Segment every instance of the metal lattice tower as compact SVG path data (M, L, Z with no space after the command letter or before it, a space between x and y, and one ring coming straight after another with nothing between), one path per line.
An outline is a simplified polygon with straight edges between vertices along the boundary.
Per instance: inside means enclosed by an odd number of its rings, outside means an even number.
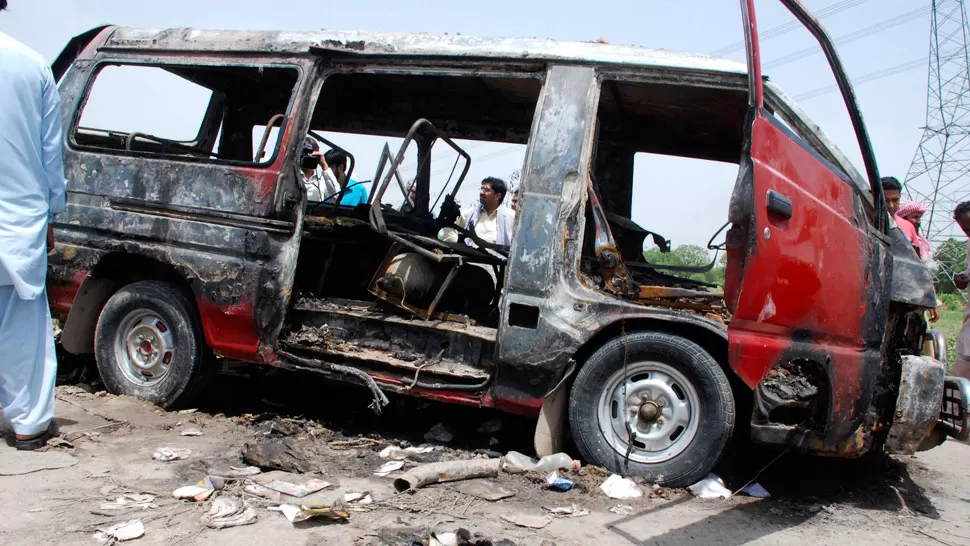
M952 218L952 211L959 202L970 200L970 55L968 49L970 38L966 8L963 0L932 0L932 13L930 35L926 124L920 143L906 178L905 185L910 198L925 203L930 208L922 220L922 229L937 251L935 258L939 265L938 276L951 278L955 272L951 266L953 260L939 253L954 249L954 245L939 246L946 240L952 238L962 241L964 236Z

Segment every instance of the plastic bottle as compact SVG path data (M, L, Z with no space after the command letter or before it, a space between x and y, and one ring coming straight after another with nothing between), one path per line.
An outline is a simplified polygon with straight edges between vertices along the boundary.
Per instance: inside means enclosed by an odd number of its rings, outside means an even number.
M521 473L531 471L540 471L546 473L558 470L575 470L580 468L580 462L572 459L570 456L564 453L557 453L543 457L537 461L534 459L516 451L510 451L504 458L502 467L506 472L513 473Z
M516 451L509 451L506 455L502 464L502 468L507 472L513 474L536 470L537 468L537 461L534 459Z
M550 472L558 470L578 470L580 467L580 461L572 459L569 455L561 452L542 457L536 465L537 469L544 472Z

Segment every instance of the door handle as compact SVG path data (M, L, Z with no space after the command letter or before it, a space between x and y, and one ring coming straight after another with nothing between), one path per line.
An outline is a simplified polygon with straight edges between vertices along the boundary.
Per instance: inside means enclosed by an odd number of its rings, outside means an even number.
M784 219L790 219L793 214L793 206L791 200L784 195L773 190L768 190L766 204L767 211L771 214Z

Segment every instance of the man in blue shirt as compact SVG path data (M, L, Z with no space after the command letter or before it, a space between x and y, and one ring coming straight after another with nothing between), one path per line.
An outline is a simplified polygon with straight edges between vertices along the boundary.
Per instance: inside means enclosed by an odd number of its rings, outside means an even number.
M66 208L66 186L62 154L62 116L57 86L50 68L41 56L0 31L0 407L13 428L17 449L31 450L42 447L53 431L54 391L57 364L46 290L47 256L54 244L51 219ZM0 0L0 12L7 7L7 0Z
M365 187L361 183L347 177L346 172L348 159L346 154L340 150L330 149L324 156L324 162L321 166L325 168L325 176L332 173L343 190L343 195L340 200L340 205L345 206L351 206L366 205L368 201L368 193Z

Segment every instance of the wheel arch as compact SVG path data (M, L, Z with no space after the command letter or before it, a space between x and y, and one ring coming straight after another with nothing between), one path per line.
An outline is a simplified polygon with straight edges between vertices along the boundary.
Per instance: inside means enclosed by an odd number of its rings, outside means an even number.
M89 354L94 352L94 339L97 322L103 308L110 297L123 287L138 281L154 280L167 282L175 286L193 302L193 309L197 319L200 319L196 301L197 295L187 278L172 265L146 256L121 252L108 253L101 258L82 283L73 301L62 331L60 339L63 348L72 354Z

